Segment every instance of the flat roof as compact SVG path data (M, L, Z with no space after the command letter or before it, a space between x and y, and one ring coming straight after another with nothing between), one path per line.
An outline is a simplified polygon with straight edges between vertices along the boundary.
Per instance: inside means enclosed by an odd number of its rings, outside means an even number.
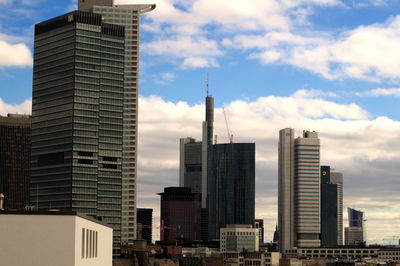
M57 210L51 211L36 211L16 210L0 210L0 215L39 215L43 216L47 215L56 216L76 216L90 221L107 227L112 228L111 225L105 223L92 217L82 213L74 211Z

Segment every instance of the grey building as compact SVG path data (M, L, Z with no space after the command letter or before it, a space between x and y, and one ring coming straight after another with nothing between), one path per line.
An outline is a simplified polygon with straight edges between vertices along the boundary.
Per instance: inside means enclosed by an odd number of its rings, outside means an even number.
M137 157L137 150L138 134L137 130L138 122L138 111L139 81L138 77L139 71L139 48L140 26L140 15L154 9L155 5L151 4L115 5L113 0L78 0L78 6L79 10L92 12L97 14L101 14L103 22L124 26L125 30L124 76L123 119L123 149L122 154L123 158L122 169L122 211L121 238L122 242L132 245L136 235L136 221Z
M228 144L217 144L209 146L208 159L208 195L207 200L208 204L208 240L215 240L219 238L219 229L229 224L254 224L255 208L255 143L230 143Z
M31 175L30 186L30 202L40 210L51 209L71 210L94 216L113 227L114 245L114 254L118 255L121 241L122 166L123 128L125 31L123 26L104 23L101 15L82 11L75 11L35 25L35 39L33 85Z
M220 228L220 250L222 253L229 252L240 252L244 250L250 252L259 251L259 245L260 239L259 241L260 228L253 228L252 225L228 224L225 228Z
M6 117L0 116L0 193L4 193L4 208L7 210L21 210L29 205L29 191L30 169L31 139L31 120L30 116L13 114L8 114Z
M337 185L337 206L338 210L337 211L337 219L338 219L337 223L337 227L338 237L337 242L339 246L343 245L343 174L339 172L337 172L333 169L331 169L330 176L330 182Z
M320 247L320 179L319 175L320 143L317 132L304 131L302 137L294 138L294 129L287 129L280 130L280 136L278 158L278 211L279 245L280 251L284 252L289 249L295 247Z
M363 234L363 228L361 227L346 227L345 230L345 245L348 246L361 246L365 244L365 242Z

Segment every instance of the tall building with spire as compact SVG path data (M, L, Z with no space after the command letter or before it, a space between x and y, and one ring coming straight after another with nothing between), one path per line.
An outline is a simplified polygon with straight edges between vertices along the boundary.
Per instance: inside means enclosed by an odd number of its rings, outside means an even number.
M293 129L287 128L280 131L278 159L278 217L279 239L279 248L281 252L285 253L285 251L294 247L320 247L320 197L320 142L317 132L303 131L303 136L295 139Z
M101 15L103 22L113 24L120 25L125 27L125 46L124 79L123 118L123 148L122 155L123 159L122 168L122 209L121 240L123 243L132 245L137 233L136 229L137 177L138 125L139 69L139 50L140 30L140 15L151 11L155 8L155 4L144 4L118 5L114 4L114 0L78 0L78 9Z

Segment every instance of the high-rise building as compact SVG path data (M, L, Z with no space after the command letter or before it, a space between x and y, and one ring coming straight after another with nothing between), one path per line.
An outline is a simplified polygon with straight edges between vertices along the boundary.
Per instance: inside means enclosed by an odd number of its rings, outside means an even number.
M355 244L357 244L366 242L366 230L365 223L366 219L365 218L365 214L363 211L354 209L352 208L348 208L348 215L349 227L345 229L349 232L347 233L345 231L345 239L348 234L349 238L345 240L347 246L350 242L350 245ZM357 228L359 229L354 229Z
M160 228L161 226L160 235L160 239L163 241L176 241L177 238L183 238L190 241L196 240L200 240L200 217L201 201L200 194L192 192L191 188L181 187L166 187L163 193L159 193L161 199Z
M0 193L4 193L4 208L7 210L21 210L29 205L29 189L30 167L31 139L31 120L30 116L13 114L8 114L7 117L0 116Z
M147 241L147 243L152 243L152 217L153 209L143 208L137 208L137 221L138 227L139 227L139 223L141 226L140 230L141 232L140 236L139 233L138 235L137 239L142 239ZM139 232L139 228L138 229L138 233Z
M97 217L114 228L114 254L118 255L121 241L122 166L124 83L125 30L123 26L104 23L101 15L82 11L74 11L35 25L35 42L33 84L31 174L30 187L30 202L40 210L51 209L73 210Z
M201 217L201 238L204 242L208 240L208 231L207 192L207 179L208 147L213 144L213 133L214 111L214 98L207 94L205 106L205 120L202 124L202 141L197 141L193 138L184 138L180 139L180 168L179 172L180 174L179 182L181 187L191 187L193 192L201 194L201 198L202 206L200 215Z
M343 245L343 174L332 169L331 168L330 176L330 180L332 184L336 184L337 186L337 209L338 207L337 214L337 219L338 217L337 225L338 239L337 243L339 246Z
M279 248L284 254L286 250L295 247L320 247L320 180L319 173L320 143L317 132L304 131L302 137L294 138L294 130L289 128L280 130L280 136L278 158L278 210Z
M139 71L139 48L140 26L140 15L155 8L155 4L115 5L113 0L78 0L78 6L79 10L92 12L97 14L101 14L103 22L124 26L125 30L124 77L123 117L123 149L122 154L123 158L122 169L122 212L121 235L121 242L132 245L136 235L136 222L137 158L137 151L138 133L137 129L138 123L138 101L139 93L138 89L139 83L138 77Z
M337 184L332 184L330 176L331 173L330 166L321 166L321 247L327 248L328 247L336 247L338 244L338 192Z
M258 228L260 229L259 232L259 238L260 244L261 246L264 242L264 220L262 219L255 219L254 224L254 228Z
M253 225L255 216L255 143L230 143L228 144L217 144L209 146L208 159L208 195L207 199L208 203L208 239L212 241L218 239L220 235L220 228L224 227L228 224L248 224Z
M352 208L348 208L348 213L349 227L359 227L364 228L364 220L365 222L364 212L360 210L357 210Z
M363 229L362 227L358 227L354 226L356 227L346 227L345 230L345 245L348 246L361 246L365 244L364 234Z

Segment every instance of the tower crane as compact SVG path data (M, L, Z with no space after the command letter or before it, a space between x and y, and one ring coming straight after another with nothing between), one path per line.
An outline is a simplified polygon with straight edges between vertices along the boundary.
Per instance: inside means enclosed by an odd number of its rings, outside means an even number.
M226 127L228 138L229 143L233 143L233 135L231 131L229 129L227 118L226 113L224 107L221 109L223 109L224 119L225 119Z

